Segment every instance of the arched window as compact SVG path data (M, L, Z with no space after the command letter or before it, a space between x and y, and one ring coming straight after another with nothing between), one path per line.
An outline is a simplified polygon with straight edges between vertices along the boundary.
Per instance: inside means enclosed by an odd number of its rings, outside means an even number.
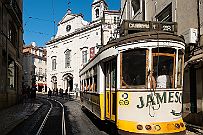
M56 68L56 56L53 56L52 59L52 70L55 70Z
M65 56L65 68L69 67L70 66L70 62L71 58L70 59L71 50L68 49L64 52Z
M95 10L96 16L97 19L99 16L99 9L97 9Z

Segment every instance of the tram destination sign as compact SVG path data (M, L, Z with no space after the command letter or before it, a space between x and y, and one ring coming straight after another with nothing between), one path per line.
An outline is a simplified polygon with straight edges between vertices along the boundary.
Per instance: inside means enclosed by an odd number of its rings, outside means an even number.
M149 31L163 31L175 33L177 32L177 23L173 22L161 22L145 21L138 21L128 20L124 20L121 26L120 34L123 35L123 34L126 35L130 33L144 32Z

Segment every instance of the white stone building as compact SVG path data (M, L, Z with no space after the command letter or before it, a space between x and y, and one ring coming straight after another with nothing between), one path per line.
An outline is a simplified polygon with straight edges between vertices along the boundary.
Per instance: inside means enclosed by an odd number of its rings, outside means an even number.
M37 47L36 43L34 42L30 43L32 44L23 47L23 68L24 72L23 79L24 77L23 81L25 86L28 87L36 86L37 90L41 93L43 89L45 91L47 86L46 79L46 71L47 73L46 64L46 48L42 47Z
M60 22L58 24L58 30L56 36L46 44L47 46L47 86L52 90L57 88L58 89L62 88L62 89L70 91L74 91L79 88L80 83L79 74L79 70L90 60L91 60L98 51L101 46L105 45L110 39L120 35L116 34L116 29L119 22L120 15L120 11L112 10L108 10L108 6L105 0L95 0L92 4L92 21L90 22L85 21L82 14L71 14L70 8Z

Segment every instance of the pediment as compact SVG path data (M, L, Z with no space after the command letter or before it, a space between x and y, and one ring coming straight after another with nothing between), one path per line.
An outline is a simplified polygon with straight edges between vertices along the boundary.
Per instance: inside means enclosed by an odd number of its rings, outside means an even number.
M66 13L66 14L58 24L59 25L67 22L73 19L77 16L79 15L73 14Z

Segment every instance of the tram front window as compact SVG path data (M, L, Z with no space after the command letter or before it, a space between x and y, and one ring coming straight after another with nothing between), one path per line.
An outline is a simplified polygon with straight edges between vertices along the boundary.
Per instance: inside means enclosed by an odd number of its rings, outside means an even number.
M122 57L122 88L145 88L146 76L146 49L134 49L136 50L131 50L123 52Z
M153 49L153 69L154 73L153 76L155 77L156 81L156 88L173 88L174 86L174 74L175 66L174 68L175 53L175 49L168 48L164 50L163 49L165 48L159 48L159 50L157 53L157 49Z

